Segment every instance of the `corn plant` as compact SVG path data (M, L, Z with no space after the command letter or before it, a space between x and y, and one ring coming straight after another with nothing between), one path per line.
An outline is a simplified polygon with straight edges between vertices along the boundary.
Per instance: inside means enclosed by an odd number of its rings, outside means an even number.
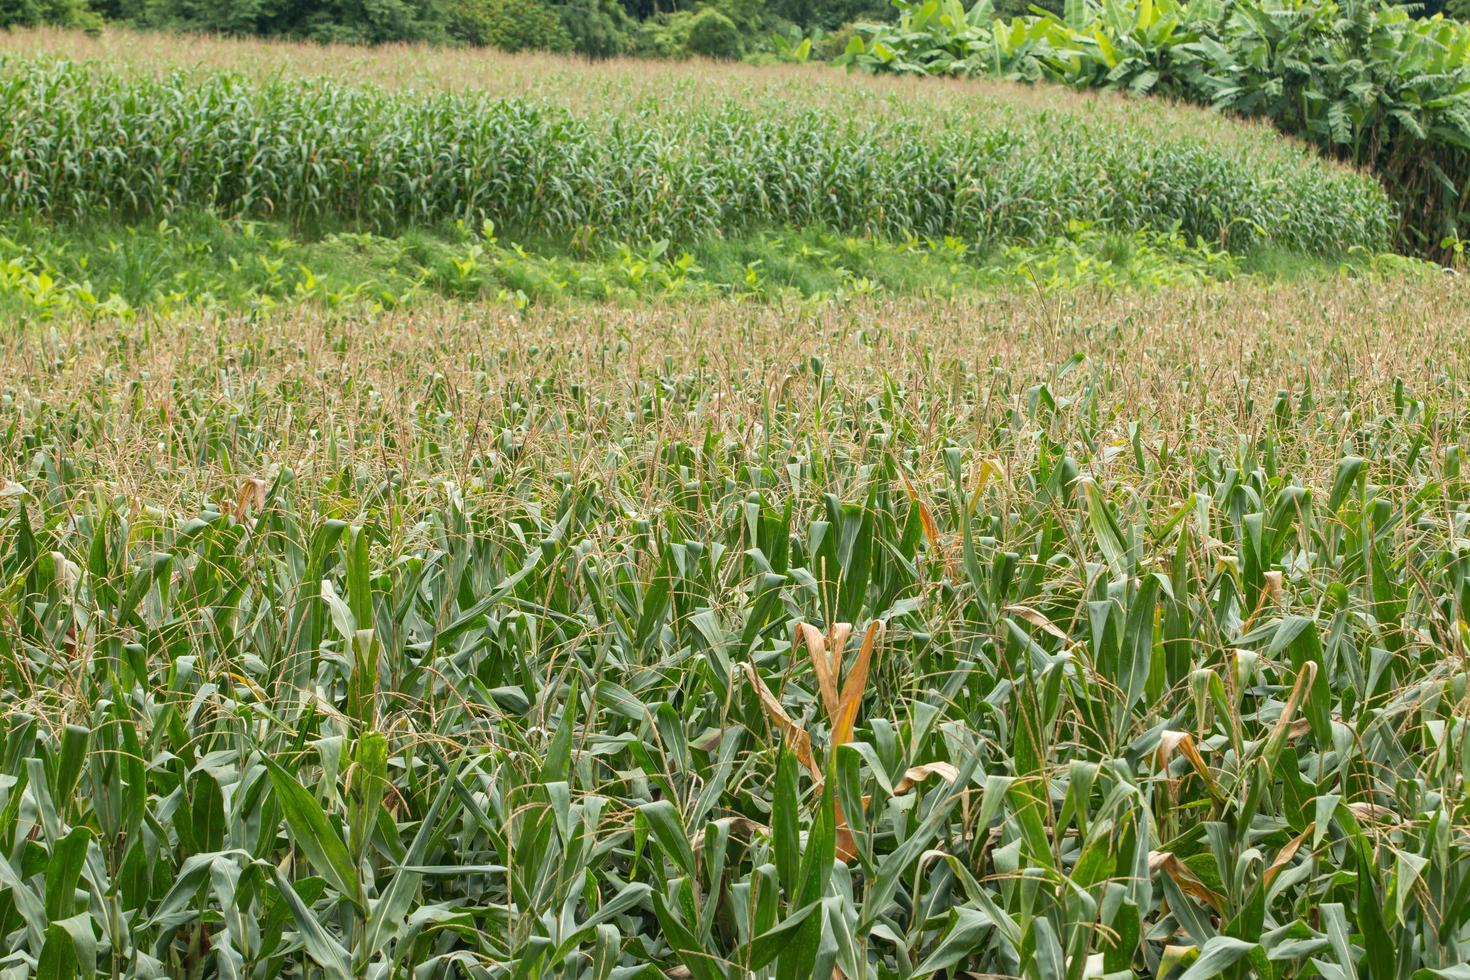
M1371 178L1319 162L1299 147L1268 141L1205 137L1140 123L1121 128L1079 109L1044 117L936 127L919 106L897 117L851 118L830 109L732 98L680 116L638 111L575 114L532 99L497 99L471 93L426 94L313 80L255 80L237 73L149 75L63 60L6 58L0 69L0 214L77 222L100 214L152 222L194 208L230 217L273 217L309 230L343 225L382 232L455 220L476 228L487 219L507 232L577 242L691 242L762 227L816 227L895 240L954 237L973 243L1039 242L1065 233L1071 221L1095 221L1123 234L1149 229L1239 250L1261 245L1312 253L1386 249L1394 220L1387 199Z
M1465 796L1469 486L1463 288L1346 280L1135 295L1007 294L959 304L859 301L838 307L436 308L361 323L308 310L256 321L145 319L13 327L0 354L0 965L5 976L948 977L1455 977L1465 972L1470 923Z
M1373 0L1211 0L1186 4L1173 0L1073 0L1062 17L1045 13L1006 21L994 18L989 0L980 0L967 10L958 0L899 0L899 23L872 27L866 41L855 37L847 59L874 69L924 74L989 75L1183 99L1269 122L1335 156L1375 171L1393 197L1398 211L1398 243L1402 248L1438 258L1449 258L1447 239L1459 238L1469 182L1470 114L1466 91L1470 73L1470 27L1437 16L1418 20L1401 5Z

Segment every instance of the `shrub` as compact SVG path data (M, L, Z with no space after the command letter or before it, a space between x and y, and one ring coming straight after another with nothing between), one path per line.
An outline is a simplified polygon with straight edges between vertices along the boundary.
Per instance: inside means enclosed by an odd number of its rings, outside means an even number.
M811 55L813 59L821 61L830 61L840 58L846 51L854 38L859 36L856 23L846 23L830 31L822 32L813 36Z
M687 10L646 19L639 24L633 45L634 53L640 56L664 59L684 58L689 54L687 44L691 26L695 15Z
M573 50L573 40L555 11L536 0L453 0L447 11L447 33L451 38L474 45L491 46L507 51L539 50L562 52Z
M730 18L716 9L707 8L695 13L689 24L689 30L686 46L690 53L712 58L731 60L738 59L743 51L743 42L740 30Z
M622 6L613 0L569 0L556 7L562 27L570 43L570 50L591 58L609 58L625 53L630 46L630 35L635 25L627 15Z

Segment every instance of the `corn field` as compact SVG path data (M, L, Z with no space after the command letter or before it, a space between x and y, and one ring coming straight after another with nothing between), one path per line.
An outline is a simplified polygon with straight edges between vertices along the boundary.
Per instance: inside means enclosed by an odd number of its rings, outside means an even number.
M1374 170L1392 195L1399 213L1396 240L1400 248L1442 259L1451 254L1451 240L1467 237L1465 217L1470 202L1470 27L1438 16L1418 20L1405 5L1372 0L1068 0L1062 18L1045 12L1008 21L994 17L990 0L978 0L968 9L958 0L894 0L903 12L898 24L873 26L866 40L855 38L847 58L873 70L920 74L983 75L1181 99L1264 120L1334 156Z
M0 350L0 973L7 977L963 977L1465 977L1470 925L1470 841L1465 802L1470 487L1463 287L1335 281L1135 294L998 294L954 304L874 301L809 310L725 304L678 308L431 309L364 324L309 312L252 323L181 318L20 330Z
M1307 149L1272 140L1207 136L1153 126L1121 126L1073 107L992 125L961 117L937 123L921 102L870 120L769 98L728 98L687 113L634 109L577 114L536 98L493 98L471 92L420 92L316 79L256 78L233 72L152 74L55 59L6 57L0 68L0 215L77 223L102 214L149 222L189 208L245 217L274 217L305 228L356 227L384 231L459 219L587 245L609 240L692 240L766 226L823 228L890 238L955 236L970 242L1038 241L1063 234L1071 220L1095 221L1118 230L1174 231L1236 250L1260 246L1323 254L1388 248L1395 218L1385 195L1370 177L1317 160Z

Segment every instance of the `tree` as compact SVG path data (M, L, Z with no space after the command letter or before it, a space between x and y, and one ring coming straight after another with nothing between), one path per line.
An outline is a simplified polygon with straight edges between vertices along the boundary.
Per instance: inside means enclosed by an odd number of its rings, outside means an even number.
M469 44L491 46L510 51L532 50L567 51L572 50L572 40L555 11L536 0L449 0L446 27L449 37Z
M31 27L46 25L68 27L84 27L89 28L99 26L100 22L96 14L89 9L86 0L0 0L0 29L15 26Z
M687 47L690 53L721 59L738 59L742 53L742 38L739 28L728 16L712 8L706 8L696 13L690 23Z
M566 0L554 7L570 40L572 50L589 58L607 58L626 53L630 46L630 35L636 26L620 3L615 0Z
M894 19L895 9L889 0L773 0L769 5L769 11L776 16L794 23L808 31L818 28L831 29L856 20L887 21Z
M444 37L443 15L434 0L143 0L143 7L132 19L144 25L243 35L280 36L357 43L436 40Z

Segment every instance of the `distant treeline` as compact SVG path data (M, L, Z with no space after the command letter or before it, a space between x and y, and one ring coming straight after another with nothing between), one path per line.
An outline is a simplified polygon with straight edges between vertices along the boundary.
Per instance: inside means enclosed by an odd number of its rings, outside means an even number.
M96 30L111 22L141 28L360 44L420 42L492 47L510 51L539 50L603 58L621 56L676 58L692 56L760 60L827 60L841 56L855 32L856 22L891 22L898 16L891 0L0 0L0 29L13 26L61 26ZM999 17L1025 16L1038 7L1061 14L1064 0L994 0L992 8ZM1470 10L1470 0L1431 0L1403 4L1420 17L1442 12L1453 17Z
M801 48L800 58L839 54L846 44L853 21L889 20L895 13L888 0L0 0L0 27L48 25L99 29L112 22L143 28L350 43L421 42L491 46L511 51L534 50L575 53L596 58L627 55L669 58L696 55L724 58L792 55L801 39L812 37L815 45Z

